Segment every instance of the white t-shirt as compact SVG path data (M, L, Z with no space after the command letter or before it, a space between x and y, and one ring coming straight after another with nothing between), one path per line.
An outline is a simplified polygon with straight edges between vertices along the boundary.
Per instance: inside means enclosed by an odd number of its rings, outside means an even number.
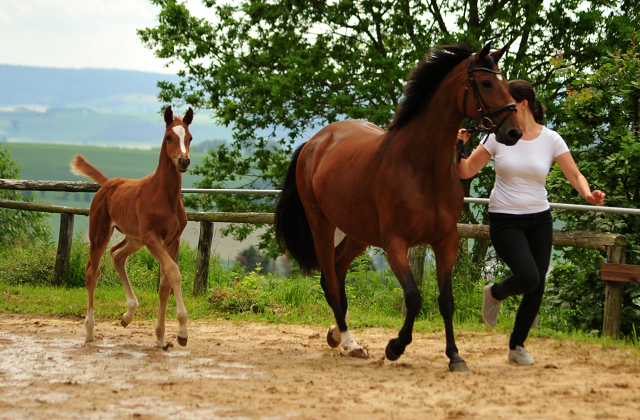
M556 157L570 151L562 137L556 132L544 127L539 136L532 140L519 140L514 146L508 146L497 142L494 134L489 135L481 145L493 156L496 180L490 196L489 212L515 214L530 214L544 211L550 208L547 198L546 179Z

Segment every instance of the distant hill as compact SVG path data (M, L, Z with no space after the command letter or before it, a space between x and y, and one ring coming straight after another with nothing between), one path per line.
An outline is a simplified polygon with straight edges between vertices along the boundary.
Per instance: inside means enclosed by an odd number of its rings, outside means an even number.
M156 97L159 92L157 85L159 80L172 81L180 80L176 75L119 70L91 69L63 69L0 65L0 142L23 143L77 144L94 146L133 147L145 148L159 147L163 132L163 121L160 113L161 105ZM231 130L216 124L211 118L211 112L197 111L191 130L196 142L217 140L230 141L232 134Z
M164 74L119 70L93 69L65 69L4 65L0 65L0 108L14 107L22 105L37 105L55 108L88 108L111 112L157 112L159 108L157 97L159 90L157 86L158 81L162 80L174 82L178 80L177 76Z

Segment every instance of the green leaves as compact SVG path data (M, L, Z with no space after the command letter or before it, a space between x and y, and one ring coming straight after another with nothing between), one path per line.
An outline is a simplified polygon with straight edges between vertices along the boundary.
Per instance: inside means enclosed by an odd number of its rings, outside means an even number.
M403 85L411 68L436 44L462 42L478 49L490 39L497 48L513 40L511 51L501 60L500 66L509 79L522 78L532 81L553 119L561 108L555 103L573 73L565 72L563 81L552 76L562 69L547 65L561 51L563 60L574 73L590 67L603 55L606 48L631 35L638 16L629 13L634 7L607 1L557 0L550 3L539 0L448 0L440 2L401 0L242 0L231 2L207 0L203 2L210 10L208 19L196 17L181 3L171 0L152 0L160 9L157 26L139 31L140 39L162 59L183 62L185 68L180 83L161 82L160 99L166 104L189 105L197 109L212 109L218 122L234 128L234 143L196 169L203 177L199 187L225 187L238 182L247 187L280 187L294 145L309 138L321 127L337 120L352 118L364 119L382 127L390 121L402 97ZM274 200L246 196L233 198L216 196L205 200L188 202L203 209L246 211L273 207Z
M0 208L0 225L3 227L0 230L0 248L12 245L18 242L23 242L27 243L36 242L48 243L50 239L51 229L47 222L50 215L46 213ZM9 179L19 179L20 175L21 167L18 162L12 159L9 147L5 150L0 144L0 178ZM10 190L0 190L0 198L8 200L32 202L35 200L32 195Z

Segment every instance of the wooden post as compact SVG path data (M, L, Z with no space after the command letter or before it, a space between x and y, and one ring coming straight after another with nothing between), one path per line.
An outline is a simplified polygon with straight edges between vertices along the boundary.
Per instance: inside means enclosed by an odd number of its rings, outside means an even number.
M196 268L193 293L196 296L206 293L208 287L209 265L211 250L214 224L212 222L200 221L200 230L196 263Z
M425 245L414 247L409 249L408 253L408 257L412 274L415 282L419 290L422 290L423 281L424 273L424 263L426 256L426 252L427 246ZM406 308L405 301L403 295L401 306L401 313L406 316Z
M415 281L419 289L422 289L424 274L424 265L426 256L426 252L427 246L423 245L408 249L408 257L411 268L411 271Z
M54 276L54 280L53 281L55 286L62 286L66 280L67 276L70 258L73 235L74 215L67 213L61 213L60 228Z
M623 301L624 283L617 281L605 281L606 285L604 313L603 328L603 335L617 339L620 333ZM625 264L626 247L616 246L607 246L607 262L613 264Z

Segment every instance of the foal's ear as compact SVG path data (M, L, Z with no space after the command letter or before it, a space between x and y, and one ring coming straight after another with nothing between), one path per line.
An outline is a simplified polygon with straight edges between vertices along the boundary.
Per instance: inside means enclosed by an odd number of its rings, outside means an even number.
M510 47L511 41L509 41L503 48L498 51L495 51L495 52L491 54L493 58L495 63L497 63Z
M189 108L185 115L183 119L183 122L188 125L189 125L192 123L193 119L193 111L191 107L189 107Z
M489 41L480 52L479 55L479 60L483 60L490 52L491 45L491 41Z
M173 123L173 113L170 105L165 110L164 115L164 119L167 125Z

